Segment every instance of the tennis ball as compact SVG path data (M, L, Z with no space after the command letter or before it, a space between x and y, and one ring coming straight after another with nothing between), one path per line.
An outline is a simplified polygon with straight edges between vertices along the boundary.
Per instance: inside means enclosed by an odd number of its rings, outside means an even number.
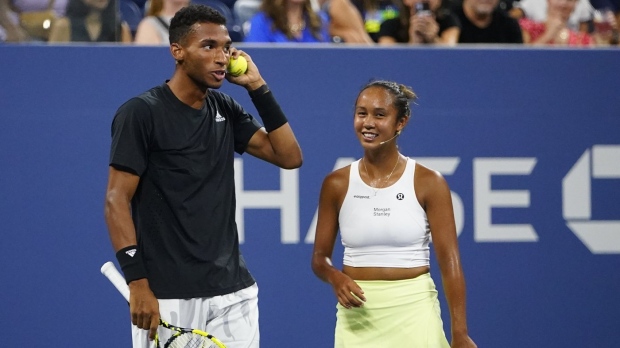
M233 76L239 76L243 74L247 71L247 61L243 56L239 56L236 60L232 57L230 58L229 63L227 69L229 73Z

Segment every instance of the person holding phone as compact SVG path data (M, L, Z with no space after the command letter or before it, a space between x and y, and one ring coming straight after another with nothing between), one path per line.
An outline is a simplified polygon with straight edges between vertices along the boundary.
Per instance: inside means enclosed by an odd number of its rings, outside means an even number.
M441 8L442 3L441 0L403 0L402 4L404 8L400 11L399 17L387 20L382 23L379 33L378 43L386 45L399 43L418 44L437 44L454 45L457 43L460 31L456 17L447 9Z

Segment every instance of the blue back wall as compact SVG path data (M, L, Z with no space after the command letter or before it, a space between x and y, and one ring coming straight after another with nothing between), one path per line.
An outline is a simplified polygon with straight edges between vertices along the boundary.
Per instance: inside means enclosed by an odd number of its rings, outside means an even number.
M332 347L336 300L330 287L317 279L310 270L312 227L322 180L336 166L363 155L352 128L353 105L359 88L372 78L392 79L412 86L419 96L411 121L398 141L401 152L443 172L451 187L459 220L459 243L467 282L469 330L479 347L615 347L620 340L620 104L620 50L544 50L488 48L440 49L391 48L387 49L246 46L245 50L251 55L284 109L301 145L305 161L301 169L279 175L279 170L245 155L238 160L238 194L279 192L286 182L293 187L285 206L297 208L282 219L280 206L251 208L250 200L240 199L244 232L242 250L260 288L261 341L264 347ZM129 98L171 77L174 65L167 48L88 46L1 46L0 51L0 292L0 324L5 334L0 345L10 347L130 347L129 308L98 270L105 261L114 259L103 216L111 120L117 107ZM238 99L252 114L256 112L243 88L225 83L221 90ZM449 335L449 317L434 256L432 274L440 291L444 321ZM338 242L333 261L341 265L342 249ZM36 335L23 331L35 327Z

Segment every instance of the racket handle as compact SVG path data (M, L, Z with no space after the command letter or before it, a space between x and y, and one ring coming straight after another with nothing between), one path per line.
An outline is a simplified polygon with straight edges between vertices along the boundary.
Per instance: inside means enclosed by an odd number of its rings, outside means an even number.
M129 289L124 278L111 261L107 261L101 268L101 273L107 277L110 281L129 303Z

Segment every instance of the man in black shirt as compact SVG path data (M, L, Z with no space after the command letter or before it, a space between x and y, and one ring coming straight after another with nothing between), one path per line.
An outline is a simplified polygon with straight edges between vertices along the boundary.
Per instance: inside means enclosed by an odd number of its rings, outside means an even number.
M463 0L462 6L457 7L454 11L460 21L460 28L459 43L502 43L506 44L515 43L523 43L521 28L516 20L512 18L504 11L498 8L499 0Z
M160 316L174 325L208 331L230 346L252 348L259 347L257 287L240 253L235 215L234 152L249 154L285 169L298 168L302 162L301 150L288 121L249 55L232 47L225 20L216 10L202 5L191 5L177 12L170 24L170 51L177 65L171 79L126 102L118 109L113 122L108 186L106 194L105 215L111 241L130 289L130 309L133 326L133 348L145 348L155 336ZM215 90L221 87L225 79L247 89L264 124L264 128L232 98ZM249 65L246 73L236 77L227 73L226 68L231 57L245 57Z

